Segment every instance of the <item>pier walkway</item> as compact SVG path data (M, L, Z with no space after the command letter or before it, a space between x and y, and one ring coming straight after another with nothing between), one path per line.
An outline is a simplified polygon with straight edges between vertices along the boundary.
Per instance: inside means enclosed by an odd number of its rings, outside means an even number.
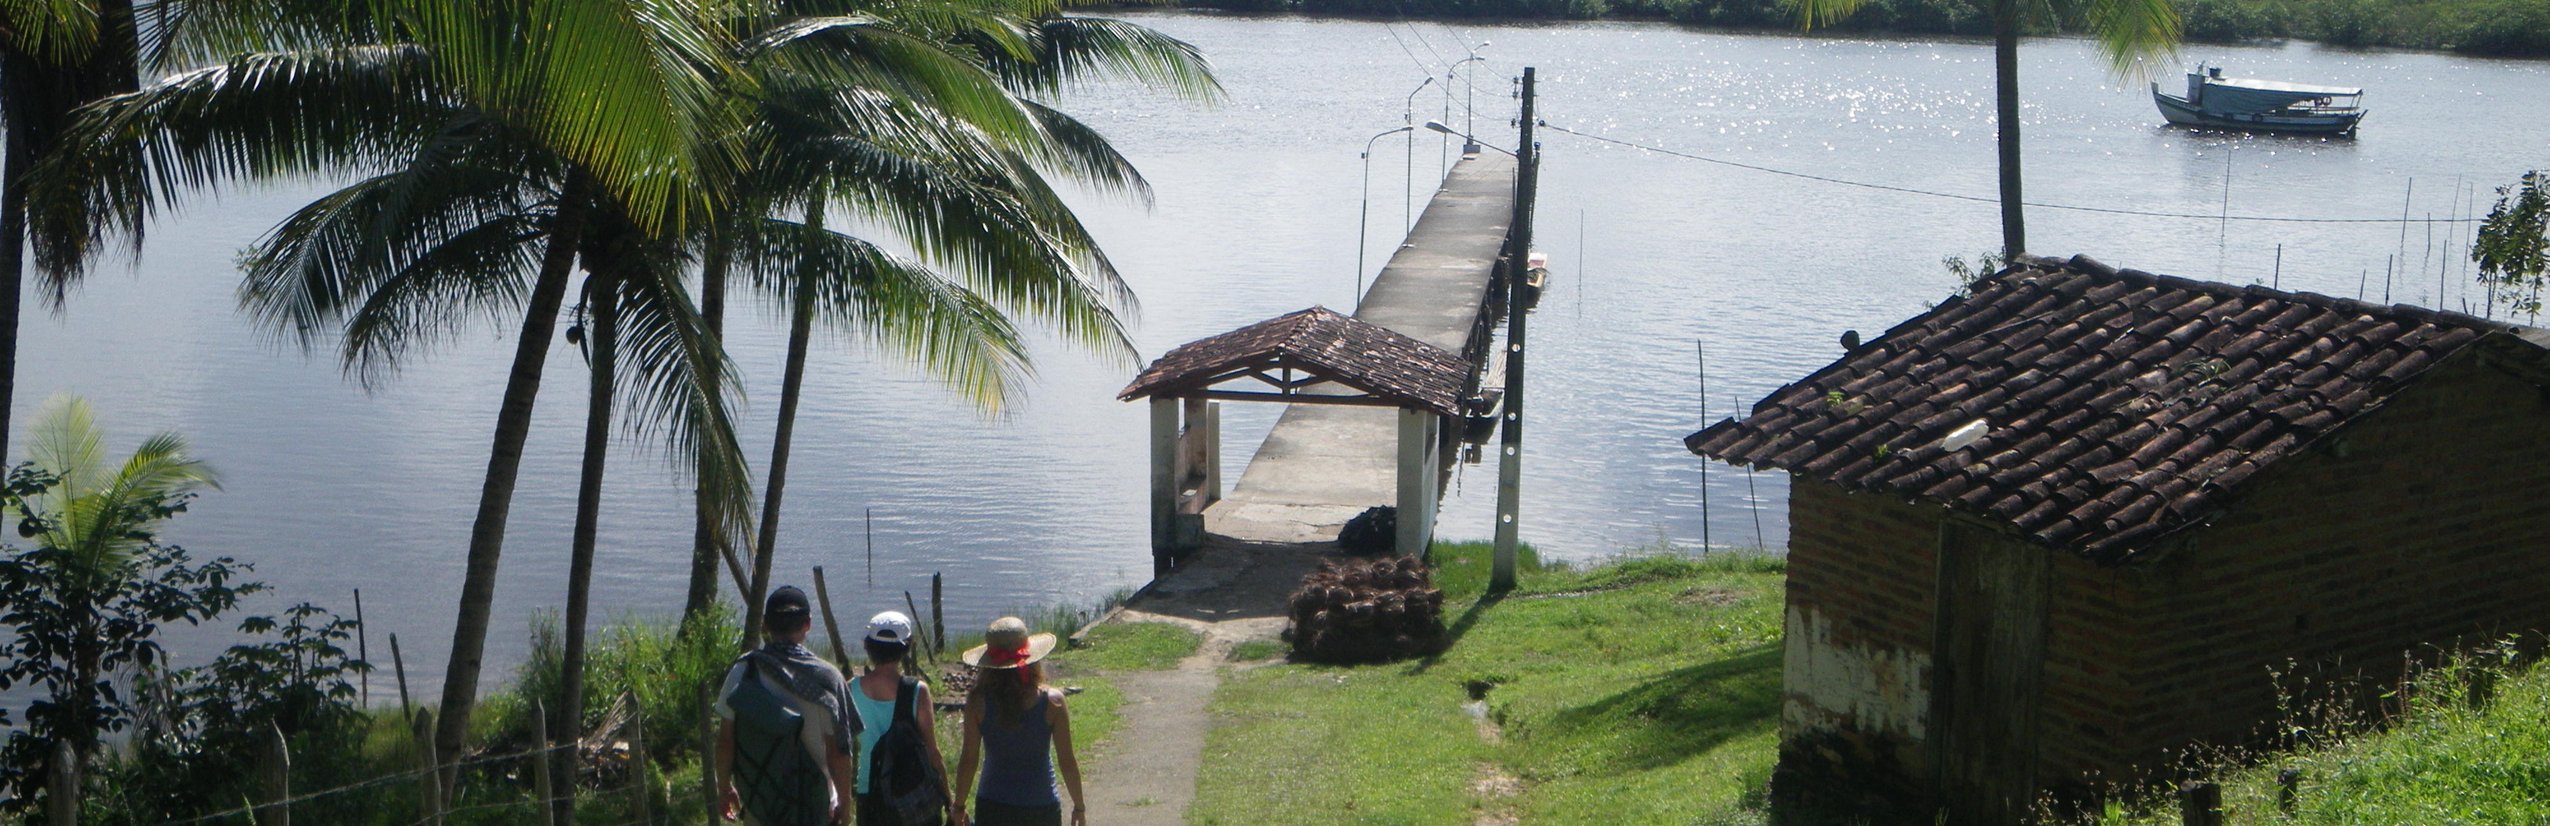
M1204 712L1234 645L1283 633L1286 596L1321 560L1339 556L1335 538L1348 520L1376 505L1402 508L1401 545L1427 539L1458 428L1460 400L1477 390L1502 306L1500 269L1515 212L1516 162L1506 155L1464 157L1368 290L1349 323L1314 308L1171 351L1125 394L1153 396L1155 577L1111 621L1179 623L1204 636L1202 648L1172 671L1119 674L1126 728L1092 765L1092 820L1131 826L1184 824L1209 722ZM1217 400L1270 399L1291 402L1228 494L1220 490ZM1204 377L1171 391L1144 385L1172 367ZM1274 392L1213 390L1217 382L1246 379L1275 388ZM1250 356L1247 361L1202 358L1197 346Z

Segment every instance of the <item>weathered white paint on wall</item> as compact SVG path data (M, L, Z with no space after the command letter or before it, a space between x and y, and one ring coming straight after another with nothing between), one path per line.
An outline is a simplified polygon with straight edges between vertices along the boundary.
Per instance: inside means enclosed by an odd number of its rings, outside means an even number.
M1931 659L1927 654L1890 647L1836 644L1832 638L1832 623L1812 608L1790 605L1786 615L1784 668L1786 724L1795 732L1830 731L1844 727L1862 734L1897 734L1915 743L1924 739L1930 702L1929 683Z

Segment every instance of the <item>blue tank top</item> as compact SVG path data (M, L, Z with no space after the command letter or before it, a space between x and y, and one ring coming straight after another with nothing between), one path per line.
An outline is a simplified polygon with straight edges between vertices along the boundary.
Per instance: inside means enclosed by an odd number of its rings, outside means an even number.
M1051 758L1052 729L1046 715L1050 696L1040 691L1034 704L1016 717L1016 726L1005 726L987 719L980 726L985 752L983 772L977 798L1013 806L1036 807L1059 804Z

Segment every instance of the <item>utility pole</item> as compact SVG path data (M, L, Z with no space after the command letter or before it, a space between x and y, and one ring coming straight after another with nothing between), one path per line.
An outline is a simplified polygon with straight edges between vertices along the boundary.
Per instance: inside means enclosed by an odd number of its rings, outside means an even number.
M1514 215L1505 269L1507 294L1508 333L1496 524L1490 590L1501 592L1514 588L1516 580L1521 464L1526 318L1523 289L1532 243L1533 215L1537 186L1538 151L1535 141L1535 68L1525 67L1522 75L1518 162Z

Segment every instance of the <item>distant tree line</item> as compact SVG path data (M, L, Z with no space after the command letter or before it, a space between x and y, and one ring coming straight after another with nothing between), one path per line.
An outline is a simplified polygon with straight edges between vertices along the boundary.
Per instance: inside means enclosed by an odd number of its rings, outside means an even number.
M2550 0L2176 0L2187 40L2207 43L2302 38L2340 46L2426 49L2495 56L2550 56ZM1436 18L1651 19L1699 26L1793 31L1799 27L1796 0L1170 0L1188 7L1259 12L1291 12L1322 15ZM1970 0L1868 0L1855 14L1820 31L1989 36L1991 22L1981 3Z

